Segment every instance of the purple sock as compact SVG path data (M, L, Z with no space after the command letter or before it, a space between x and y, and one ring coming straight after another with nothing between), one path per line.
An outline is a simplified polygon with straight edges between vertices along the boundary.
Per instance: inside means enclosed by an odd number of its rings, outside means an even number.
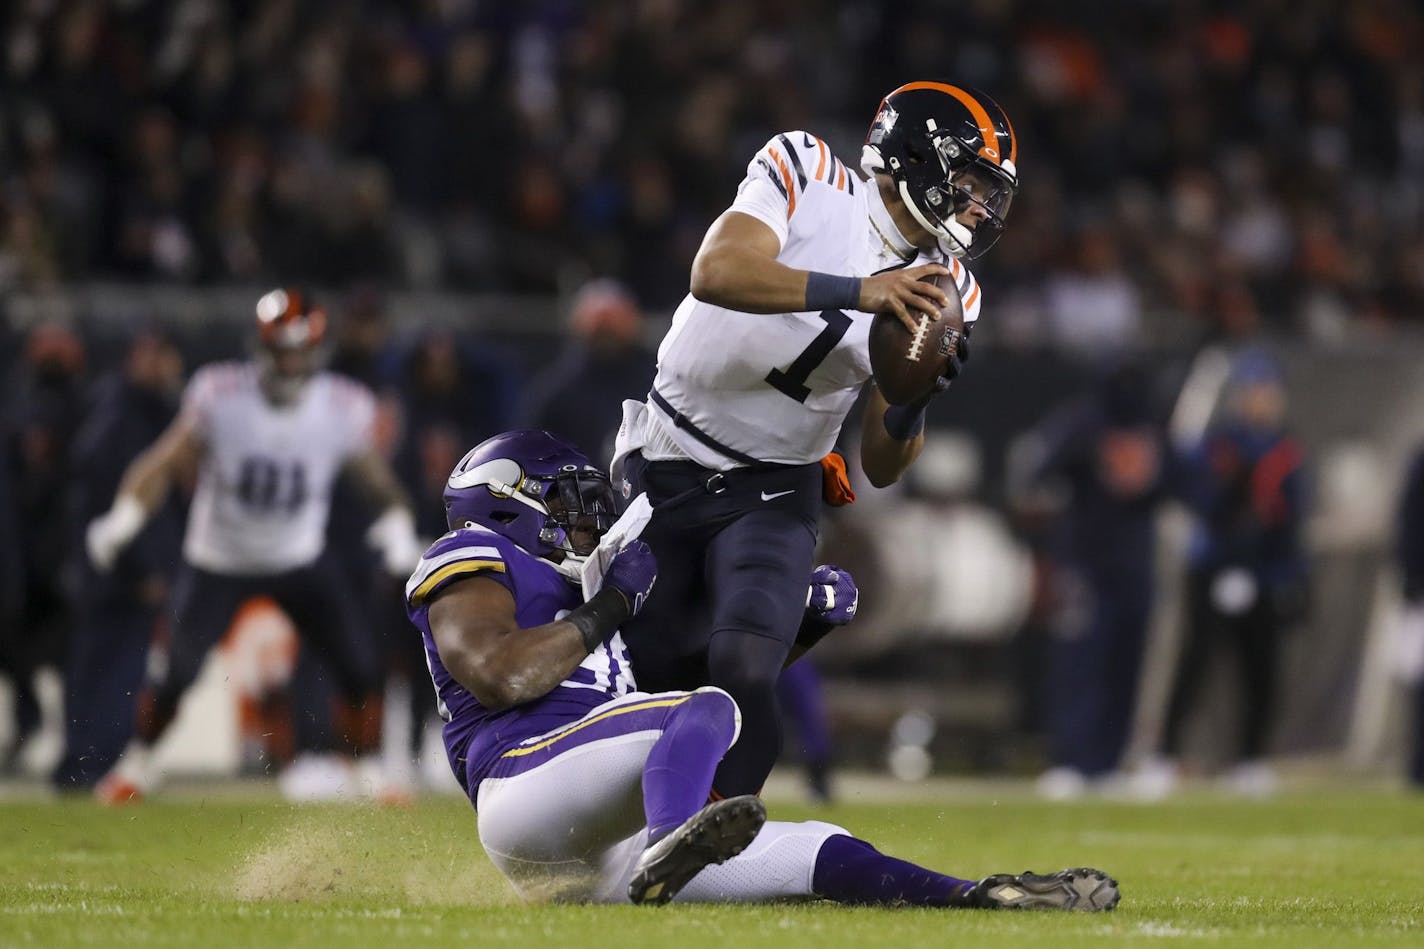
M662 735L650 751L643 772L644 807L651 840L655 840L683 823L706 803L716 767L732 742L736 726L736 706L728 696L719 692L698 692L672 710L667 719Z
M956 899L975 882L941 874L883 854L864 841L845 835L837 834L826 839L818 853L813 873L813 891L817 896L846 904L901 905L940 907L955 905Z

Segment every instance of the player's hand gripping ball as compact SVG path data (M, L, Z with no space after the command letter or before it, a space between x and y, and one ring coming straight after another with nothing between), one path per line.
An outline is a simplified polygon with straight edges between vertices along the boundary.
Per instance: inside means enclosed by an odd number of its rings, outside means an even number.
M912 334L896 314L889 312L879 313L874 316L869 335L869 352L872 371L876 384L887 401L893 405L912 404L944 388L957 375L968 356L962 302L952 276L945 274L923 278L945 290L949 303L934 320L924 313L916 312L919 327Z

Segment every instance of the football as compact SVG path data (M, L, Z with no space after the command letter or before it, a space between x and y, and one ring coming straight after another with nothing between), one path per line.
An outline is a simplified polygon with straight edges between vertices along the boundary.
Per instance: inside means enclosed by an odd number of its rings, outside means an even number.
M879 313L874 316L869 335L869 353L873 376L883 396L893 405L909 404L929 393L937 378L944 373L964 331L964 316L960 295L952 277L948 274L925 278L945 290L950 302L933 321L927 314L916 312L920 324L913 335L893 312Z

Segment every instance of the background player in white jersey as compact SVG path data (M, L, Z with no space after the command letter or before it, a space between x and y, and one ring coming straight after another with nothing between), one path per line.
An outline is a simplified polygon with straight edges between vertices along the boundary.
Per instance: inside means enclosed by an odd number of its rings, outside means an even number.
M337 677L341 695L333 711L334 725L347 750L359 755L376 750L379 743L381 672L372 640L364 634L350 586L323 549L333 483L346 470L382 512L368 534L392 573L403 574L420 556L409 505L391 470L372 444L374 398L363 385L317 368L327 317L324 310L299 289L276 289L261 297L256 308L259 347L254 360L205 366L190 380L179 415L165 433L127 468L111 510L90 524L85 543L95 566L105 570L163 500L176 474L197 467L197 482L183 545L184 562L169 605L166 660L150 664L150 676L139 699L134 740L96 791L102 800L122 802L150 790L155 778L149 761L151 748L172 721L180 699L243 601L258 594L272 597L290 617L304 640L319 651Z
M861 161L867 181L845 167L818 138L800 131L777 134L753 157L734 203L710 228L692 266L691 287L659 349L657 375L646 405L628 402L612 471L628 493L647 492L655 507L645 538L660 559L662 591L656 602L625 631L644 686L657 690L714 684L734 695L746 719L744 735L719 768L714 790L724 796L758 791L780 750L774 686L796 632L802 605L798 581L809 573L816 541L822 477L818 461L830 452L847 414L871 377L867 340L872 313L895 312L910 326L921 312L936 316L948 297L921 278L949 273L960 292L968 330L981 313L983 295L961 259L980 255L996 241L1017 185L1015 133L1003 111L984 94L939 82L911 82L882 100L869 132ZM877 487L894 483L919 454L927 396L914 405L892 407L871 385L861 426L861 467ZM701 602L712 617L710 633L676 619ZM953 378L968 350L960 350L947 371Z
M1081 868L1045 876L1001 874L976 882L939 873L890 857L832 824L767 822L761 801L749 794L704 805L719 758L738 742L739 714L735 702L717 687L654 694L638 691L617 629L658 596L656 563L646 544L632 539L612 555L601 586L586 601L569 568L592 552L614 517L610 480L574 447L544 431L497 435L471 450L450 475L445 492L449 532L430 547L406 586L408 615L421 633L445 725L444 736L450 766L478 812L479 837L492 860L525 899L652 903L682 900L728 902L820 898L858 904L1108 910L1118 903L1117 883L1099 871ZM804 581L794 584L808 601L807 625L846 623L854 614L855 588L847 573L817 570L818 578L835 576L836 598L808 596Z

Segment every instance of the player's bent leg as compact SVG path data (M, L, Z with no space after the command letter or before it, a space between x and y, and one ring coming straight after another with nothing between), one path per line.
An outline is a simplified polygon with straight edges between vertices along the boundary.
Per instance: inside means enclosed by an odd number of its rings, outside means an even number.
M729 752L718 767L712 786L717 796L726 797L759 793L781 750L781 728L776 696L778 673L788 653L787 646L778 640L740 631L715 632L709 648L709 673L714 684L723 688L735 698L747 725L744 736Z
M776 697L777 681L804 613L805 591L795 578L810 576L815 540L814 530L797 512L766 509L745 514L719 532L708 549L708 574L715 603L712 634L708 649L709 683L725 688L739 704L746 726L746 735L726 756L714 780L715 792L726 797L759 792L780 751L781 733Z
M642 778L645 813L650 840L653 844L678 828L701 808L707 800L717 764L740 737L741 717L737 704L725 691L714 687L704 687L689 694L685 701L671 709L663 726L663 733L649 752Z
M481 841L495 864L526 900L567 902L605 899L612 879L627 885L628 869L637 854L622 854L631 839L646 840L645 786L650 788L650 808L679 825L705 801L713 768L738 731L735 705L721 690L707 689L694 693L636 693L599 706L581 718L508 749L480 783L476 798ZM650 761L659 772L648 779L644 773Z
M113 768L95 787L95 796L103 804L122 804L136 801L156 787L159 777L152 764L152 749L176 717L181 698L199 674L204 659L225 632L243 599L250 593L242 579L219 576L185 565L178 575L170 606L167 649L151 652L149 674L136 702L134 735Z
M655 731L606 738L574 747L530 771L482 780L476 798L480 841L491 859L523 899L533 902L576 902L594 899L602 880L604 851L636 833L643 823L641 776L647 755L658 736Z
M818 821L794 823L768 821L754 841L741 855L697 874L677 896L677 901L731 903L824 899L852 905L908 906L948 908L1025 908L1093 911L1114 909L1119 899L1118 883L1100 871L1080 867L1049 875L1025 874L998 874L977 882L942 874L884 854L841 827Z
M768 821L744 852L720 865L708 867L694 877L676 897L676 902L713 903L756 903L791 900L808 900L822 898L815 890L814 877L819 853L827 840L849 834L844 828L821 821L792 822Z

